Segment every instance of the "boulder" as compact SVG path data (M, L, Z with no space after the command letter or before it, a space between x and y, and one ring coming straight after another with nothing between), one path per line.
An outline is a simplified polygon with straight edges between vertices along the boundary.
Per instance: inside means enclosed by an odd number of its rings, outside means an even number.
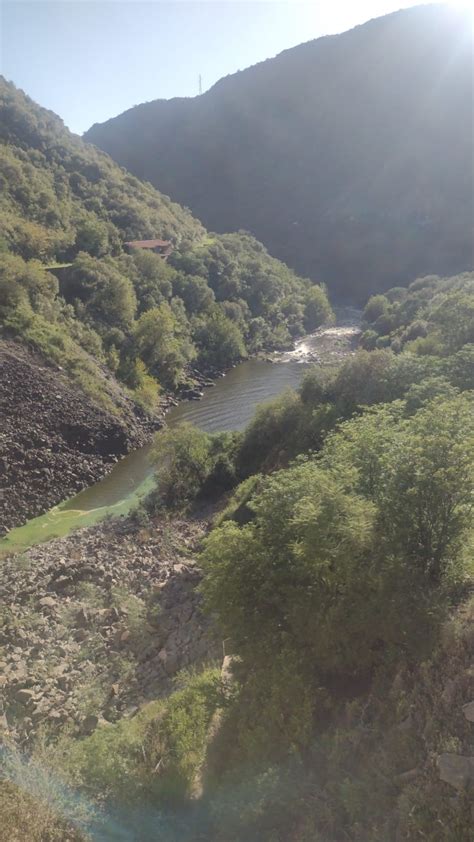
M472 701L464 705L462 709L464 717L470 722L474 722L474 701Z
M461 791L472 787L474 783L474 757L470 756L465 756L448 753L444 753L439 756L438 761L438 766L440 779L456 789Z
M33 702L35 697L34 691L23 688L17 691L15 695L15 700L21 704L25 706Z
M56 601L53 597L49 596L45 596L39 600L39 604L41 607L48 608L52 608L56 607Z

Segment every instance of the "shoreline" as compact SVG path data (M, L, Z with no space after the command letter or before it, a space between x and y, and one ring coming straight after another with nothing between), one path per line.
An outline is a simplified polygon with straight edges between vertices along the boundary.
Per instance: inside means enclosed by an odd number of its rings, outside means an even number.
M215 386L218 380L240 365L253 359L278 365L288 362L335 364L354 351L353 346L359 335L359 330L355 325L335 326L324 325L313 333L295 340L292 349L272 352L271 356L263 352L256 353L224 370L212 368L203 371L189 367L188 372L188 379L178 391L164 393L155 415L148 418L144 415L139 437L132 440L129 429L125 447L119 454L104 459L93 453L89 457L96 460L95 470L82 477L78 475L66 476L67 481L63 483L60 476L54 483L54 494L44 495L43 488L36 488L32 494L30 488L16 510L21 512L20 517L6 519L8 528L2 531L2 537L7 537L12 530L25 527L33 518L45 516L53 509L74 498L79 493L84 492L109 476L117 464L134 452L151 443L156 432L167 424L167 416L171 409L189 401L200 401L206 389ZM312 347L312 343L318 342L320 347L325 335L329 339L323 347L324 360ZM351 346L348 351L348 334ZM48 458L48 451L42 455ZM46 471L50 470L46 462ZM78 458L82 455L79 451Z

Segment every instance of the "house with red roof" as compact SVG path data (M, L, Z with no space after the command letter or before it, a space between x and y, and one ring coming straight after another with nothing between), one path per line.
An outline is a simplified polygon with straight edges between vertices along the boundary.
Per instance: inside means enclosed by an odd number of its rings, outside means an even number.
M129 241L125 243L126 250L129 251L140 249L151 251L157 254L166 260L173 251L173 245L170 240L153 239L148 240L139 240Z

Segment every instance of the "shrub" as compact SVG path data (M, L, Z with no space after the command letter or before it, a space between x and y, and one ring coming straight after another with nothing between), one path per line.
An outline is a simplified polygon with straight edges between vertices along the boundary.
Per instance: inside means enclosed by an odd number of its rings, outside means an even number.
M373 324L380 318L386 316L390 308L390 302L386 296L380 294L370 297L365 307L363 315L363 321L368 324Z
M111 804L130 803L145 803L149 798L157 805L185 798L191 794L196 777L205 759L209 726L214 713L223 701L218 670L208 669L200 673L186 677L183 688L175 691L166 699L149 703L133 719L125 719L113 725L98 728L92 735L80 741L65 740L62 749L62 763L64 772L81 790L95 798L108 799Z

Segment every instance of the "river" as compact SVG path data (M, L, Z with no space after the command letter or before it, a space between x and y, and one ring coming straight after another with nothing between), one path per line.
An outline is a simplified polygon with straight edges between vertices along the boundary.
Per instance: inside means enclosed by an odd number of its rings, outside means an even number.
M205 390L204 397L199 401L182 402L167 414L167 424L171 426L183 421L188 421L208 432L243 429L251 419L258 405L273 398L288 388L297 388L306 370L315 362L325 365L335 363L352 351L358 336L358 312L346 309L338 314L338 327L321 329L298 343L294 351L272 355L272 361L253 359L241 363L216 382L215 386ZM25 525L11 530L0 542L0 553L16 552L49 539L66 535L73 529L97 523L108 515L119 516L132 511L153 487L153 467L150 460L151 445L147 445L121 459L106 477L69 500L58 505L42 516L29 520Z

